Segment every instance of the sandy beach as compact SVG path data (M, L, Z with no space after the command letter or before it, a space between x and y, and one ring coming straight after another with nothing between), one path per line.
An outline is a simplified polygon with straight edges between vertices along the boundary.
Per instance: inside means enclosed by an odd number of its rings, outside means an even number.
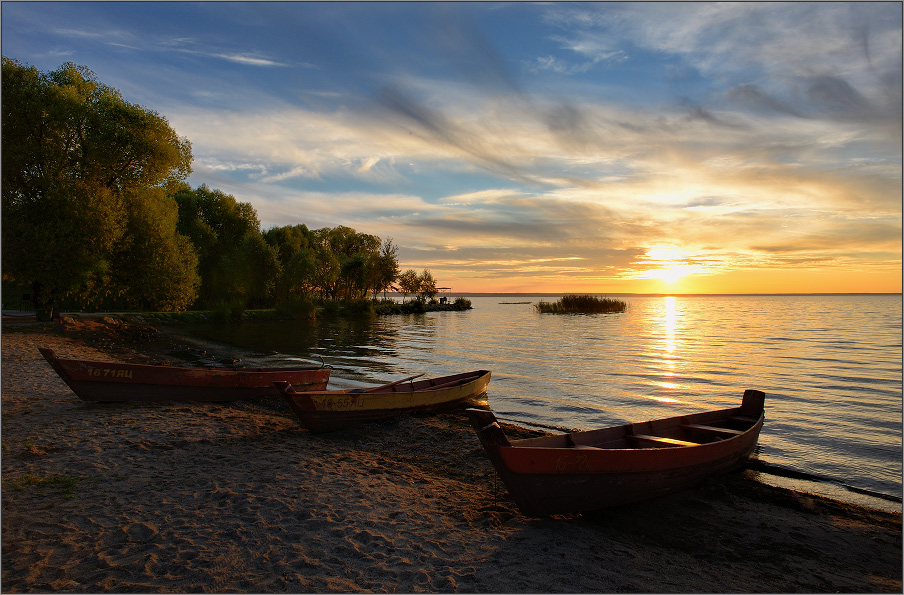
M50 346L62 357L172 363L154 329L130 324L79 321L59 327L3 320L2 339L2 591L7 592L587 592L902 592L901 516L767 486L751 479L751 470L716 479L674 496L590 514L538 519L521 516L496 478L463 412L412 416L332 434L315 435L303 430L282 403L191 404L93 404L80 401L42 359L37 347Z

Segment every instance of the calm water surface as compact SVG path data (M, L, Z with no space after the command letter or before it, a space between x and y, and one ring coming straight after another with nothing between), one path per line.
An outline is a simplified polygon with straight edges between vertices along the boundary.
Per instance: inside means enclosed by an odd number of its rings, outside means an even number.
M627 313L596 315L540 315L531 306L545 297L474 297L472 311L381 317L375 319L304 322L261 322L197 326L186 330L240 356L248 364L275 365L321 357L334 368L331 388L344 388L385 382L423 372L429 377L482 368L493 372L487 400L500 418L516 423L561 429L586 429L738 405L744 389L753 388L766 392L766 418L757 455L760 461L825 479L810 490L858 502L860 489L900 498L902 473L902 306L901 295L844 296L762 296L626 297Z

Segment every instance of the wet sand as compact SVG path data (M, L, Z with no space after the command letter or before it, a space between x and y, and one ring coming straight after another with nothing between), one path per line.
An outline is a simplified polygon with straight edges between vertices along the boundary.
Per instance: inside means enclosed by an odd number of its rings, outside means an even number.
M332 434L312 435L301 427L281 403L191 404L93 404L80 401L46 364L36 347L48 345L64 357L151 362L168 362L180 347L146 327L98 321L69 323L61 329L4 320L2 336L2 586L3 592L596 592L902 592L901 516L771 487L752 480L750 471L723 477L670 497L590 514L534 519L521 516L496 478L463 412L412 416Z

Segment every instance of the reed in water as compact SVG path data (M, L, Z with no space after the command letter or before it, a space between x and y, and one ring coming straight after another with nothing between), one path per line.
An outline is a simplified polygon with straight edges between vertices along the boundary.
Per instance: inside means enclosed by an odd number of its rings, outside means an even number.
M534 306L539 313L553 313L557 314L570 313L601 313L626 312L627 302L612 298L601 298L590 295L567 295L554 302L541 301Z

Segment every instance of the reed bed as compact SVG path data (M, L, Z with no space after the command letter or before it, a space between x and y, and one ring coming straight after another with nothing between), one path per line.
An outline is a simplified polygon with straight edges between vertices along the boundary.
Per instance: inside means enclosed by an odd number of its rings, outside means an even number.
M568 314L579 313L618 313L625 312L627 308L627 303L621 300L610 298L602 298L590 295L567 295L555 302L549 302L541 301L534 306L539 313Z

